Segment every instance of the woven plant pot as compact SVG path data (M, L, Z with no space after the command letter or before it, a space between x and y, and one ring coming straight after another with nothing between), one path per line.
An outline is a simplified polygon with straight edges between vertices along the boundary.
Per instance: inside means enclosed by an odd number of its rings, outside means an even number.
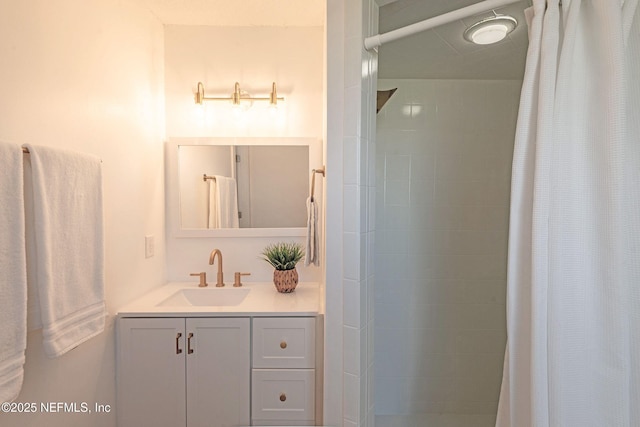
M298 283L298 274L296 268L289 270L274 270L273 282L278 292L283 293L288 293L293 292Z

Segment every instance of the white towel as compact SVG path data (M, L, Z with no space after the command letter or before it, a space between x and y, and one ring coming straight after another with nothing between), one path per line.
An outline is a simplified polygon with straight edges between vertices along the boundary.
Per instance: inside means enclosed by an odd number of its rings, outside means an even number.
M23 382L27 328L26 312L27 308L27 286L23 184L23 167L22 150L19 145L0 142L0 326L0 402L11 402L18 396Z
M306 250L305 259L305 266L312 264L319 267L319 242L318 237L317 204L309 197L306 203L308 215L307 222Z
M210 194L209 199L210 203L209 210L209 228L239 228L237 189L236 180L233 178L215 175L210 186Z
M208 216L208 228L211 229L219 228L218 210L217 193L217 186L216 179L208 179L209 191Z
M220 228L239 228L238 206L237 193L237 186L235 178L225 177L217 177L218 187L216 195L218 200L219 212Z
M27 145L31 157L33 192L33 211L36 251L36 273L35 282L38 292L43 330L44 349L48 357L57 357L103 331L105 322L104 283L104 252L101 161L92 156L46 147Z

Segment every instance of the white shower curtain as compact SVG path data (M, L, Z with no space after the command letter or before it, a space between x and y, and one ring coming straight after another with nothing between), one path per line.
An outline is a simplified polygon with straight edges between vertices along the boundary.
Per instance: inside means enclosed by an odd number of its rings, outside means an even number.
M530 43L520 105L513 164L508 273L508 297L507 308L508 340L497 420L497 427L605 427L640 426L640 22L638 0L574 0L552 1L536 0L528 13Z

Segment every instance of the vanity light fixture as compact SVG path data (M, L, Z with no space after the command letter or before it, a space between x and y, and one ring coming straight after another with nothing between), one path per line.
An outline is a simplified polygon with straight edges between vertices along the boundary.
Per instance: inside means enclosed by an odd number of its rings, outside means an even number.
M245 91L241 90L238 82L235 83L233 93L227 97L210 97L206 96L204 86L202 82L198 82L197 87L197 91L195 94L195 103L201 105L205 101L231 101L234 106L239 106L242 101L269 101L270 106L277 106L278 101L284 101L284 97L278 97L276 89L276 83L273 81L271 92L268 97L252 97Z
M483 45L495 43L502 40L517 27L517 20L511 16L505 15L496 15L477 22L465 30L464 35L465 39L473 43Z

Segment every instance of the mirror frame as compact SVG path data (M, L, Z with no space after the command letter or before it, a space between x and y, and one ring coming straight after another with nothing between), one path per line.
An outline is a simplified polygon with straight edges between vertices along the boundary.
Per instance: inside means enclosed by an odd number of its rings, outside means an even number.
M308 188L310 188L311 176L311 169L322 167L322 141L316 138L302 137L171 137L165 143L166 153L165 172L166 208L168 228L172 237L185 238L224 237L301 237L306 235L306 227L276 228L198 229L182 228L180 221L180 199L178 177L178 148L182 145L192 145L196 146L207 145L300 145L309 147L309 159ZM322 195L323 183L321 179L316 179L315 196ZM322 201L322 196L317 199Z

